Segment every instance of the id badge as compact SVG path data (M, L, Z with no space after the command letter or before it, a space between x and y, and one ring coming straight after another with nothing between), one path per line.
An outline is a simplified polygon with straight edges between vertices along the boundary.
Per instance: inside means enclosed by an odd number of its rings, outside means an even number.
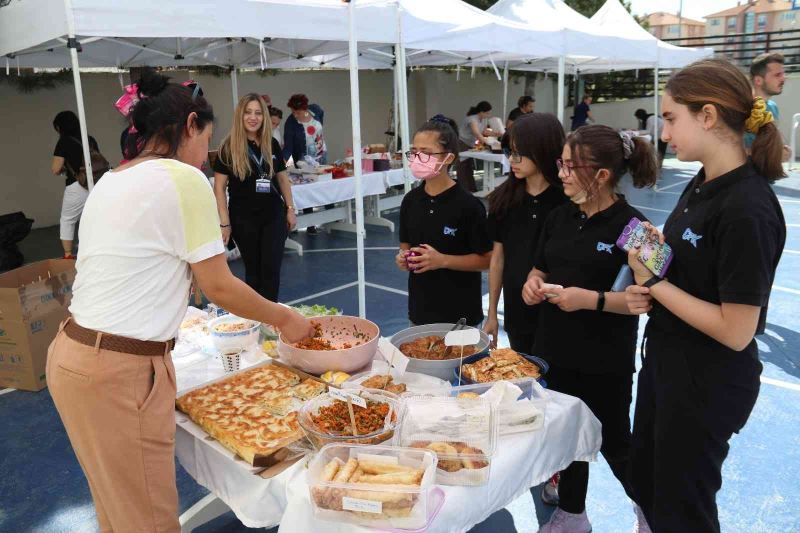
M271 193L271 183L269 179L256 179L256 193Z

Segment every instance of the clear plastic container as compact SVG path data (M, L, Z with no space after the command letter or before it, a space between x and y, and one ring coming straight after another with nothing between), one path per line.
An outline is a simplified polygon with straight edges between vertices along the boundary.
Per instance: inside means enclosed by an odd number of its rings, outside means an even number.
M309 492L315 517L319 519L382 528L417 529L427 526L429 513L429 493L434 487L437 474L437 454L427 450L381 446L365 446L345 444L329 444L322 448L309 465L308 478ZM399 476L399 481L409 482L387 484L385 480L377 481L379 475L386 477ZM364 483L358 480L363 476L369 476L373 481Z
M419 395L442 397L452 397L478 395L489 399L495 407L499 435L505 435L537 430L543 428L549 396L547 392L534 378L523 378L514 380L457 386L445 390L429 389ZM521 392L516 398L512 398L507 395L502 399L498 398L500 392L498 383L509 383L519 388ZM495 391L483 396L494 387ZM500 400L495 404L495 399Z
M364 389L357 391L348 391L357 394L368 401L385 403L389 405L389 410L384 420L384 425L378 430L354 436L351 429L340 432L329 432L318 426L311 417L318 415L322 407L330 406L342 400L333 397L330 392L322 394L305 403L298 414L298 423L314 447L319 449L328 444L346 444L344 443L369 445L383 443L388 441L393 442L395 431L402 419L402 403L398 396L383 390L369 389ZM355 410L360 408L354 405Z
M398 436L398 445L405 447L424 449L436 452L438 458L437 483L444 485L457 485L478 486L489 482L491 459L495 450L498 433L497 419L493 406L484 398L464 398L409 395L405 397L404 413Z

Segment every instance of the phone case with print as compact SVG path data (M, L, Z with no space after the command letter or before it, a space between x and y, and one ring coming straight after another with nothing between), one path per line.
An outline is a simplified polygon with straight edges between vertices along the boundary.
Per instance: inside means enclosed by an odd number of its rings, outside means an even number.
M618 247L626 252L635 247L639 248L638 258L647 268L657 276L664 277L673 257L673 252L670 246L665 243L663 245L651 238L643 222L634 216L625 227L622 232L616 243Z

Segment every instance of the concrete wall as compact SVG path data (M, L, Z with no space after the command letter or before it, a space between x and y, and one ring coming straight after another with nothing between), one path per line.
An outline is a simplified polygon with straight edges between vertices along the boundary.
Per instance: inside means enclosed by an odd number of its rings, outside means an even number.
M2 118L0 129L0 160L4 162L0 174L3 193L0 197L0 214L21 210L34 219L36 228L58 224L64 178L52 176L49 169L57 137L51 126L54 115L64 109L76 109L74 92L71 83L30 94L21 93L7 83L0 83L0 110ZM349 77L347 72L317 72L284 73L274 76L262 76L257 73L244 73L239 75L239 95L251 91L270 94L274 104L288 113L285 105L291 93L303 92L324 108L327 143L332 160L342 157L351 144ZM458 81L455 72L433 71L412 71L409 75L409 102L411 131L433 114L442 113L453 118L460 124L468 108L481 100L489 100L498 116L502 113L502 84L492 73L480 72L472 79L469 70L463 70ZM121 93L119 76L111 74L85 74L83 81L89 131L98 141L104 154L114 165L119 159L119 136L126 123L112 105ZM388 72L361 72L362 141L366 143L385 142L384 132L389 128L389 113L392 96L392 73ZM179 81L193 77L199 81L215 109L217 118L212 144L216 146L229 129L233 110L230 78L181 72L171 74ZM593 113L598 121L616 127L636 127L633 111L640 106L652 112L652 98L592 105ZM776 98L782 112L781 129L788 141L792 114L800 111L800 75L788 79L783 95ZM555 112L556 91L555 77L551 75L548 79L537 79L533 85L537 103L537 112ZM513 108L518 97L524 93L525 79L512 76L509 83L508 108ZM572 112L570 108L564 112L568 122Z

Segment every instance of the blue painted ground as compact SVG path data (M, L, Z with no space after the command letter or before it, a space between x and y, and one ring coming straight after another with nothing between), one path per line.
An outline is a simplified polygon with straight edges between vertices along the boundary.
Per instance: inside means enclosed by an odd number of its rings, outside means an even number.
M786 251L779 269L771 301L767 335L759 340L766 381L748 425L732 441L730 456L723 469L724 484L718 498L723 531L734 533L800 532L800 328L799 306L800 280L800 174L780 182L777 187L788 226ZM14 392L0 396L0 532L92 532L97 530L89 492L47 391L36 393ZM355 235L336 231L330 235L296 235L309 252L302 256L286 253L280 294L283 301L292 301L356 281L355 251L322 251L355 247ZM604 461L592 465L587 510L596 533L630 532L634 521L629 502ZM656 224L662 224L696 167L668 159L659 191L635 191L627 184L622 187L629 200ZM394 267L393 258L398 236L385 228L367 229L366 281L401 291L406 289L405 276ZM535 532L553 511L539 502L539 488L535 488L474 529L481 532ZM407 327L405 295L370 287L366 291L367 316L379 324L386 335ZM57 232L39 229L22 246L29 260L58 255ZM311 299L309 302L338 306L351 314L357 313L357 293L354 287ZM208 493L178 467L178 483L182 512ZM197 530L205 533L250 531L229 513ZM242 266L234 263L234 270L241 276ZM397 214L388 216L397 223Z

